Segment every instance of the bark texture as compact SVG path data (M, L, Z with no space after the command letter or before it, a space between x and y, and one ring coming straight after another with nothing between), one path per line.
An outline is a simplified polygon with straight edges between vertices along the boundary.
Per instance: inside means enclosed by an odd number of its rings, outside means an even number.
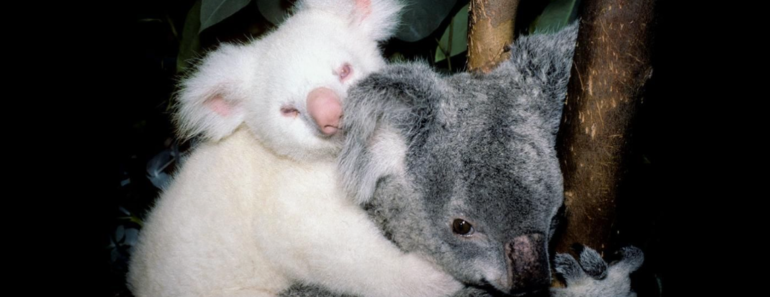
M642 90L652 74L650 55L654 0L584 0L579 15L581 21L567 98L557 146L565 183L566 227L556 246L556 252L569 252L573 243L585 244L602 253L611 247L612 235L622 232L615 226L619 186L623 184L632 136L632 127L638 108L642 101Z
M516 12L519 4L519 0L471 0L469 9L468 32L468 50L467 69L471 72L477 72L488 73L497 65L501 62L509 58L508 46L513 42Z

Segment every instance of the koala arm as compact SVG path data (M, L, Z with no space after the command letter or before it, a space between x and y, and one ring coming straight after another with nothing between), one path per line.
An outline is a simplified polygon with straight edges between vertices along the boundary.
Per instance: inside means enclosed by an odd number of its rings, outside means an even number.
M305 281L317 284L330 284L327 288L339 292L354 292L368 296L451 296L462 288L462 284L437 266L415 253L404 253L379 233L370 221L368 225L362 220L358 220L352 225L339 224L330 226L341 231L332 231L329 237L341 243L323 246L315 244L308 245L321 248L313 259L309 260L309 272L314 276L307 279L300 277L300 282ZM319 296L314 293L305 296Z
M280 297L348 297L355 297L351 295L335 293L323 287L316 285L295 284L295 285L277 295ZM485 291L471 287L467 287L458 291L452 296L457 297L480 297L493 296Z
M630 274L640 267L644 259L642 251L635 247L626 247L620 250L623 259L609 266L595 250L586 247L580 254L580 261L576 260L570 254L557 254L555 261L555 268L558 274L563 276L567 284L567 288L550 288L550 297L635 297L636 293L631 291L631 286ZM295 285L278 296L287 297L304 297L308 296L331 297L351 297L351 295L344 295L332 292L320 286L304 285ZM454 297L490 297L495 295L491 292L475 287L466 287L454 293Z

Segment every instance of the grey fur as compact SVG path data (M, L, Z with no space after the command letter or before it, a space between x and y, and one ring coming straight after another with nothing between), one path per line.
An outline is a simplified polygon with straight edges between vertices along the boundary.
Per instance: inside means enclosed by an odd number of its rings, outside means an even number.
M567 285L567 288L557 288L551 289L551 297L579 297L598 296L621 297L636 297L635 293L631 291L629 275L640 267L644 259L642 251L634 247L623 247L620 252L623 259L613 264L608 266L597 252L587 247L580 255L580 264L568 254L557 254L555 261L556 271L562 275Z
M428 255L459 280L467 284L482 286L492 285L501 290L519 289L490 278L490 274L509 279L505 245L518 236L537 233L547 239L537 242L544 250L551 235L551 222L563 201L562 179L554 145L568 80L577 26L573 26L554 35L537 35L522 37L511 48L512 57L488 75L477 75L465 73L444 78L423 64L394 65L366 79L349 93L343 126L348 135L340 159L340 168L348 191L366 204L385 232L404 250L421 252ZM404 172L380 171L383 158L372 154L376 132L396 130L406 147ZM451 223L457 217L471 222L477 233L470 237L458 236L452 232ZM547 253L538 255L543 259L548 259Z
M487 296L494 291L516 293L545 288L550 284L547 243L553 234L555 216L563 203L562 177L555 150L555 141L562 111L578 27L576 23L555 34L520 37L511 47L512 58L487 75L477 75L465 73L444 78L424 64L414 63L390 66L364 80L349 92L342 129L346 132L346 141L339 159L339 166L345 189L368 209L371 216L388 237L405 251L422 253L469 287L456 296ZM558 256L556 270L575 278L585 278L583 270L575 259ZM283 296L334 296L314 287L294 287ZM465 236L452 233L452 221L462 219L472 223L475 233ZM583 262L593 264L592 273L602 274L603 260L595 252L586 256ZM524 242L524 256L511 256L516 242ZM568 289L558 291L559 296L610 296L606 295L565 295L573 292ZM514 275L517 267L524 270L524 277ZM537 271L529 271L531 265L544 266ZM531 259L526 252L534 253L538 259Z
M596 279L603 279L606 277L607 269L607 264L601 257L598 252L592 249L588 248L584 248L580 254L580 264L585 272L592 277Z

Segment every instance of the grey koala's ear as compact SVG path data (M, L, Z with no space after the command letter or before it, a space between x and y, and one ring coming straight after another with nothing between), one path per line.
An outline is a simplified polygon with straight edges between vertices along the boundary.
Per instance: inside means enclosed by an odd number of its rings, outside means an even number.
M414 136L426 130L433 120L434 107L441 96L440 86L446 84L429 66L417 63L388 66L382 71L368 77L349 90L344 106L342 129L345 133L345 143L338 159L338 165L345 191L361 204L368 202L371 198L379 181L385 177L403 175L405 171L405 156Z
M537 34L519 37L510 47L511 55L510 59L502 64L489 75L495 77L500 77L501 81L509 81L512 86L526 92L526 101L523 105L542 120L544 129L552 135L554 141L557 132L567 91L567 86L570 76L573 55L577 37L579 21L576 21L557 32L545 34Z

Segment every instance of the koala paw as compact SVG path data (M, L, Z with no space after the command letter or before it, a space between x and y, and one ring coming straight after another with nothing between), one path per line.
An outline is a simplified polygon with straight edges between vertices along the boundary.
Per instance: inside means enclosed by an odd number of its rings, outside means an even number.
M631 292L631 285L630 274L638 269L644 261L643 252L638 248L630 246L622 248L619 252L621 256L621 260L608 265L595 250L585 247L580 251L579 262L568 254L557 254L555 258L555 269L558 274L562 275L566 282L566 288L551 288L551 296L560 297L635 297L637 293Z

